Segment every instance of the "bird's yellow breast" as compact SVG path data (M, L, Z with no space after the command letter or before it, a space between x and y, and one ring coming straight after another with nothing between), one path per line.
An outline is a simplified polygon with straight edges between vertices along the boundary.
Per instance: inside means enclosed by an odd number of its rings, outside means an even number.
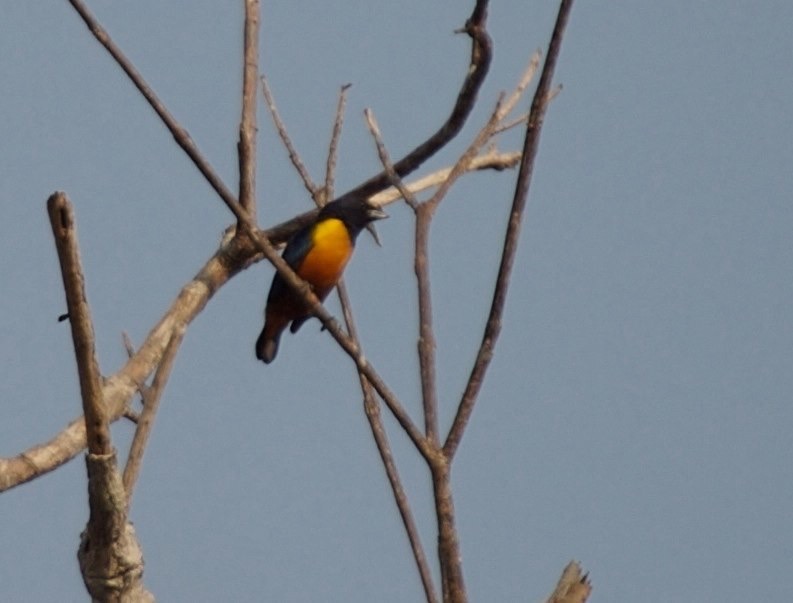
M319 290L331 288L337 283L352 253L353 245L346 227L341 220L334 218L329 218L317 224L311 234L312 245L298 269L300 276Z

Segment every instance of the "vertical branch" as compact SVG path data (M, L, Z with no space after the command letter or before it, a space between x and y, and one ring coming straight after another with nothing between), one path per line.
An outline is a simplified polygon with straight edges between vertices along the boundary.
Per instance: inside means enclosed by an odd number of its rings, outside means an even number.
M147 603L154 600L142 583L143 557L133 529L127 518L125 492L117 467L116 456L111 442L107 413L104 407L101 378L95 354L94 333L85 293L84 279L79 254L73 208L65 194L56 191L46 202L61 267L77 363L85 420L86 436L89 452L86 458L90 515L85 531L81 535L78 558L85 586L94 601L138 601Z
M454 420L443 449L450 460L454 457L470 417L501 330L501 320L518 243L522 219L527 199L545 113L549 100L549 92L565 29L574 0L562 0L549 46L545 63L534 95L527 125L522 157L514 195L492 302L482 341Z
M450 477L450 463L441 453L441 460L430 463L438 529L438 550L441 572L443 592L443 599L445 603L464 603L468 600L464 582L459 540L456 528L456 523Z
M257 102L259 18L259 0L245 0L243 68L242 113L239 131L238 154L240 180L239 185L239 203L248 214L255 223L256 202L255 191L256 163L256 144L257 122L256 116Z
M437 597L430 569L408 499L403 487L381 416L379 404L375 397L373 387L359 368L358 375L363 398L364 410L379 454L410 544L424 590L427 603L438 603ZM350 85L348 84L341 89L329 150L326 171L324 194L327 200L333 197L334 176L337 152L346 101L346 92ZM351 304L343 277L336 286L347 331L352 341L360 349L360 342L352 313Z
M389 180L405 199L416 215L415 240L415 270L418 282L419 308L419 338L418 347L426 433L434 454L426 458L431 474L438 532L438 555L441 572L443 601L451 603L465 603L467 599L464 581L459 541L457 533L450 477L450 463L443 450L439 449L437 415L437 398L435 370L435 344L432 317L428 260L428 248L429 228L437 200L420 204L403 183L390 160L374 116L368 109L365 113L368 127L375 141L380 159ZM451 173L459 169L462 159Z
M113 452L107 417L104 408L100 373L95 353L94 333L85 292L84 280L79 253L74 215L72 206L65 194L57 191L47 200L47 207L55 241L62 273L69 320L71 327L83 404L88 448L90 453L98 455L108 455Z
M431 298L429 266L429 230L434 208L433 204L425 203L417 206L415 228L415 245L414 268L417 280L419 315L419 329L418 350L423 404L424 408L426 434L435 447L439 445L437 410L438 404L436 378L435 342Z
M364 111L368 128L373 137L382 164L391 184L398 190L415 214L415 243L414 270L418 281L419 327L418 350L426 435L435 448L439 445L438 432L437 409L438 405L435 370L435 343L431 304L428 251L429 228L436 204L419 203L396 172L384 143L376 120L372 112L368 109Z
M347 93L351 85L349 83L342 86L340 90L329 147L326 166L323 204L333 198L333 192L335 184L334 180L338 155L338 143L340 139L343 123L346 105Z

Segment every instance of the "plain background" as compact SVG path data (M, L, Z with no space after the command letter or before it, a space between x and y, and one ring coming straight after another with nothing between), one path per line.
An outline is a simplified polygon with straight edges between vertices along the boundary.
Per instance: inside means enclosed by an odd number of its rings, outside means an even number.
M546 120L499 348L452 473L467 583L472 601L540 601L569 559L579 558L594 580L593 602L793 600L792 338L793 267L793 37L793 3L778 1L581 1L574 8L555 79L564 85ZM278 361L266 367L252 357L272 268L260 263L226 285L190 328L167 389L131 510L146 559L145 583L163 601L419 601L423 594L363 413L353 366L314 320L283 340ZM66 2L6 3L0 23L0 279L1 455L10 456L51 437L80 412L69 326L55 322L65 303L44 201L55 190L65 190L74 203L102 370L109 375L123 364L122 330L139 344L179 289L214 251L230 215ZM468 61L468 39L452 33L467 18L472 2L318 2L263 1L262 62L291 135L315 179L320 182L338 88L352 82L336 187L343 193L380 167L361 117L364 106L373 108L393 157L399 156L437 128L450 108ZM92 0L92 8L233 190L236 186L242 2ZM514 183L514 172L468 175L443 204L433 225L431 258L443 425L448 426L480 339ZM86 600L74 554L87 516L84 465L80 457L54 473L0 495L0 601L51 602ZM379 227L383 248L363 235L346 277L367 356L419 418L411 212L398 203ZM511 89L533 50L548 44L556 2L493 1L488 25L495 44L495 60L475 114L461 137L421 173L449 164L485 118L500 91ZM258 181L261 224L269 226L311 206L262 108ZM434 559L434 520L426 471L391 420L390 434L429 556ZM119 450L127 448L131 427L121 422L113 428ZM498 148L517 149L520 135L503 135Z

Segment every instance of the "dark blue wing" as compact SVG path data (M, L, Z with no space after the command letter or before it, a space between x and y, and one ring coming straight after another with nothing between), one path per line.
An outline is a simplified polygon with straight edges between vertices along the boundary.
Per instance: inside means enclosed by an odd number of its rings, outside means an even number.
M311 235L314 224L302 228L290 238L282 255L283 259L294 269L297 270L300 264L310 249L312 244L312 237Z
M310 249L312 244L312 234L313 224L303 228L297 232L290 238L282 255L282 257L296 272ZM287 294L291 294L291 290L283 279L280 274L276 272L268 296L268 302L272 300L278 299Z

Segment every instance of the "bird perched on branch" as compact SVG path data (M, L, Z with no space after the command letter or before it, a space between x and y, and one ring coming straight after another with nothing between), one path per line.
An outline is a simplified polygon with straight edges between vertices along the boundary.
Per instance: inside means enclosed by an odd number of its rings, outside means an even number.
M352 254L358 233L373 221L389 217L382 209L360 198L343 198L323 206L315 221L297 232L288 241L282 257L293 270L312 287L314 294L322 301L338 282ZM256 357L266 363L271 363L277 354L280 337L285 328L291 323L290 330L294 334L312 314L297 292L276 272L267 298L264 327L256 343Z

